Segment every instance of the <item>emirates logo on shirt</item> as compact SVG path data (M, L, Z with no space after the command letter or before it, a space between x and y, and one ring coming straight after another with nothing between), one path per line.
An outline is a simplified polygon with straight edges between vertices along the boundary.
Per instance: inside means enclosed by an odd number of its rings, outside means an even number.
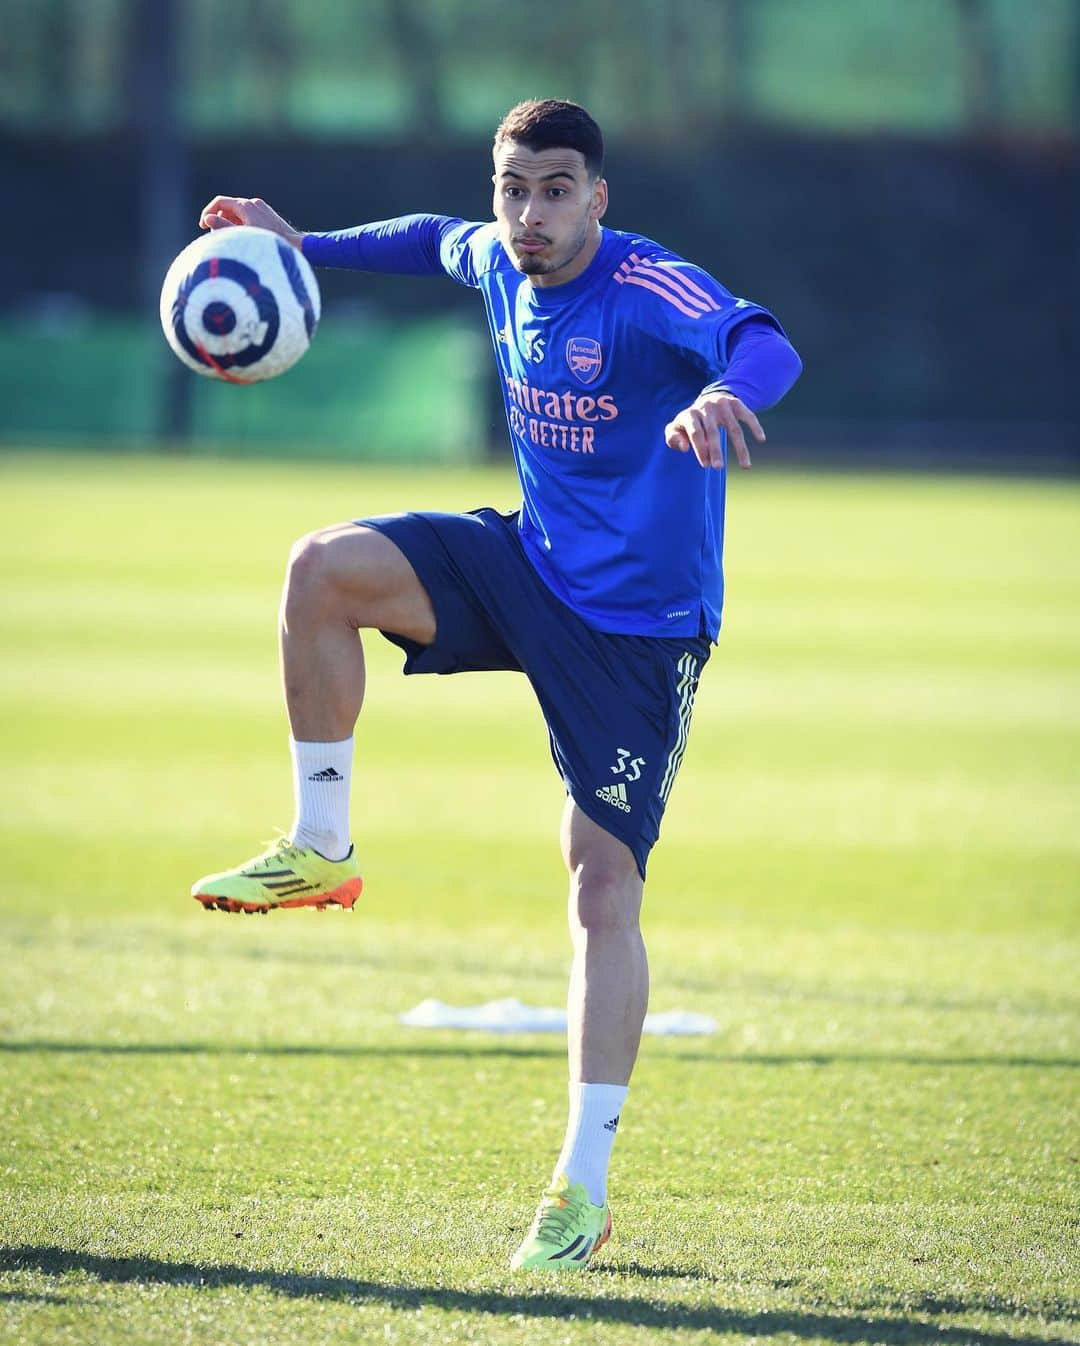
M603 359L601 346L595 339L573 337L568 340L566 348L566 359L569 370L580 382L587 385L592 383L598 378L602 368Z
M577 393L568 389L561 392L533 385L526 379L516 379L504 372L508 417L512 432L522 440L542 448L564 450L572 453L593 454L596 450L595 440L598 424L618 419L620 410L610 394L594 396Z

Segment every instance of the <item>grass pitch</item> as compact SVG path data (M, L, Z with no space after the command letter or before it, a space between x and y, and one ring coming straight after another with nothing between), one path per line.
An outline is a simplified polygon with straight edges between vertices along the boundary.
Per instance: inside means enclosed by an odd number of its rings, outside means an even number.
M1053 1343L1077 1340L1077 900L1080 872L1080 490L1066 483L783 475L765 465L731 484L726 631L704 679L688 753L650 872L645 914L655 1008L705 1010L722 1026L713 1039L646 1040L614 1155L614 1242L580 1278L552 1282L507 1271L563 1133L565 1068L561 1040L407 1031L395 1017L421 999L562 1001L568 960L556 829L562 795L524 679L509 674L402 680L397 650L371 637L369 702L359 731L354 820L369 885L356 913L203 914L185 894L194 876L240 859L291 818L285 727L277 687L274 616L287 546L302 531L362 512L514 503L509 475L28 456L3 459L0 966L0 1340L24 1343L455 1343L826 1342Z

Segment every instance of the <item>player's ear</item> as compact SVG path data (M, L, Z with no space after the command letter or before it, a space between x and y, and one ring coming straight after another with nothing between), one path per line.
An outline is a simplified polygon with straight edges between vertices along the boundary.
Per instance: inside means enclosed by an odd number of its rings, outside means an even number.
M599 177L593 185L592 216L597 221L603 218L608 206L608 190L606 180Z

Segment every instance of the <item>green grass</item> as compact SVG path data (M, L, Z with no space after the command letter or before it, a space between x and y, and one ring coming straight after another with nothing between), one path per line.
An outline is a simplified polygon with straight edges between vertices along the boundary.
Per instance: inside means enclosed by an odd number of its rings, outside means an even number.
M505 1269L562 1137L565 1070L560 1040L406 1031L395 1017L427 995L466 1003L508 995L559 1004L568 963L556 829L562 794L523 678L401 679L397 651L373 637L353 810L369 888L356 915L296 913L250 921L199 912L185 895L193 877L241 857L292 816L273 619L287 545L307 529L362 512L514 502L509 475L13 454L0 462L6 521L0 537L0 828L0 1340L24 1343L440 1343L1059 1342L1080 1340L1076 1250L1080 761L1080 495L1075 484L782 474L763 465L731 486L727 628L702 686L689 752L651 869L645 909L655 1009L702 1009L720 1022L712 1039L646 1040L614 1156L614 1243L582 1278L552 1284Z

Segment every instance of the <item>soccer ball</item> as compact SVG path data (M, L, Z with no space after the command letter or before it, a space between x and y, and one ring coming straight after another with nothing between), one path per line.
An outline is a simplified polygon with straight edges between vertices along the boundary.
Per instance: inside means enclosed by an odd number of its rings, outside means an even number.
M245 225L211 231L192 242L178 255L167 272L161 293L160 316L166 340L183 363L201 375L234 383L250 383L273 378L293 366L309 347L321 314L321 298L313 270L301 253L272 231Z

